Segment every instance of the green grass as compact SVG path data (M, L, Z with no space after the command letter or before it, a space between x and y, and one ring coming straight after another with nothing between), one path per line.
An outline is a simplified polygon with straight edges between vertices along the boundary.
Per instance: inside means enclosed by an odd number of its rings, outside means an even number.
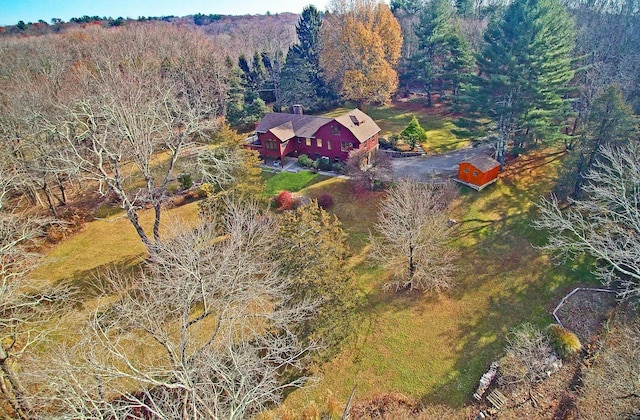
M347 401L353 385L357 385L356 398L363 399L383 392L401 392L424 402L443 404L459 408L469 401L482 373L501 353L505 336L512 327L525 321L543 326L549 322L554 299L559 299L574 283L595 284L589 262L578 261L555 267L547 256L531 245L544 243L545 234L532 229L530 222L536 215L535 202L550 189L555 180L560 154L538 152L521 158L505 172L497 183L478 193L462 186L451 217L457 220L455 247L461 251L454 289L439 296L388 292L381 290L388 275L367 260L367 237L376 219L377 206L384 193L354 194L347 181L337 178L328 178L307 172L264 174L269 194L276 194L280 190L299 191L313 198L325 193L334 196L334 206L329 210L338 217L347 233L353 256L351 261L365 299L357 314L360 321L334 360L313 368L320 380L317 386L295 391L284 400L287 407L297 413L311 401L322 401L329 389L338 401ZM94 220L84 230L59 244L47 254L33 276L51 281L71 281L81 287L90 286L99 271L107 268L134 266L145 254L145 250L127 219ZM454 127L448 119L421 115L419 119L430 131L430 139L440 151L457 145L446 133ZM367 110L375 118L387 117L386 130L403 128L413 115L391 107ZM169 211L165 220L176 217L194 220L197 216L197 202ZM142 217L146 227L151 222L151 214L147 211Z
M273 196L284 190L291 192L297 192L314 181L320 175L314 174L308 171L301 171L296 173L286 172L282 172L275 175L266 175L266 190L265 194L268 196Z
M548 257L531 245L543 243L545 235L529 226L536 213L534 202L551 187L558 165L557 154L538 154L523 158L494 185L479 193L463 187L451 215L457 220L457 239L454 244L460 252L454 289L439 296L385 292L381 289L387 275L366 261L367 244L359 241L375 219L378 197L339 205L349 194L348 184L340 180L318 184L308 190L310 195L329 192L338 198L336 208L332 210L341 220L355 248L354 264L366 302L359 312L360 325L353 331L353 336L335 359L317 368L317 373L323 377L316 387L294 391L286 400L286 405L296 411L312 400L319 401L326 390L330 389L339 401L347 401L353 385L357 385L356 397L366 399L383 392L400 392L430 404L443 404L461 409L469 401L481 375L493 360L500 356L506 335L511 328L525 321L545 327L549 322L554 299L558 299L575 283L595 283L587 264L580 261L558 267L552 264Z

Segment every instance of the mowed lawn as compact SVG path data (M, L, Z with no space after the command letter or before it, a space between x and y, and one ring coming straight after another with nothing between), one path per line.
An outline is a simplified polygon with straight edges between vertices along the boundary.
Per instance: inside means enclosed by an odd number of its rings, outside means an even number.
M315 386L292 392L285 402L285 410L300 411L312 400L321 406L329 391L338 401L346 402L352 389L356 385L356 398L365 399L381 393L400 392L430 404L444 404L460 409L460 417L467 417L464 404L469 401L483 372L502 351L505 336L512 327L525 321L544 326L551 322L550 312L556 299L560 298L570 284L595 282L588 269L577 264L557 267L531 244L541 243L544 235L530 228L530 221L535 215L534 203L548 190L556 173L559 154L540 151L528 157L524 156L494 185L479 193L463 187L451 215L457 220L455 245L461 252L453 290L439 295L384 292L382 288L386 275L366 260L366 233L375 219L378 196L346 204L341 202L351 191L343 180L326 181L309 188L310 195L331 192L337 199L334 211L350 234L355 253L354 262L360 285L366 295L365 304L359 311L359 325L336 359L317 367L316 373L323 378Z
M505 334L515 325L527 321L544 326L551 321L549 313L571 283L594 283L589 270L579 264L555 266L531 244L541 244L545 235L530 228L530 222L535 215L534 203L553 185L561 154L545 151L521 157L502 174L498 182L479 193L463 187L450 216L459 222L454 226L456 237L453 245L461 251L454 289L439 296L433 295L385 292L382 288L387 275L367 260L368 236L375 221L378 204L384 196L383 192L354 194L346 179L299 176L289 179L288 175L265 176L274 194L280 189L296 189L313 198L325 193L332 194L335 205L329 210L336 215L349 235L348 240L353 253L351 262L358 277L358 284L366 299L357 314L358 324L335 359L313 368L320 379L314 386L292 392L286 397L284 410L299 412L314 401L321 406L330 392L338 402L345 403L355 384L355 398L365 399L381 393L400 392L428 403L445 404L460 409L460 417L467 417L463 405L469 401L482 373L502 351ZM34 273L34 277L49 281L70 281L81 287L92 286L99 272L108 268L135 266L147 253L127 219L112 219L89 222L82 231L63 241L45 255L43 263ZM391 107L366 111L375 116L390 115L384 130L402 129L411 118L407 111ZM165 212L165 222L176 218L194 222L199 214L196 202ZM148 228L152 219L152 212L144 212L141 219ZM443 143L455 143L458 139L447 135Z
M146 255L146 250L135 230L127 218L120 215L93 221L85 225L82 230L58 244L45 255L42 262L32 274L34 278L49 282L70 281L80 285L86 285L95 280L95 276L103 270L114 268L122 268L138 264ZM199 209L197 201L183 206L164 211L162 218L163 226L160 233L167 232L175 222L192 223L197 220ZM141 211L140 220L148 235L152 236L153 210Z

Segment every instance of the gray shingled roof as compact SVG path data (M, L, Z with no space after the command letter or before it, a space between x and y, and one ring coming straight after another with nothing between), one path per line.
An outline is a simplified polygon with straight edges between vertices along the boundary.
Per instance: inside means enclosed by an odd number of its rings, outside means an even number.
M317 130L333 120L330 118L308 115L304 115L285 113L268 113L263 118L255 129L256 133L264 133L270 130L282 141L288 140L293 137L313 137Z
M470 164L481 171L486 172L500 165L498 161L488 156L484 155L476 155L460 163L466 162Z
M353 133L353 135L362 143L380 131L380 127L373 121L373 119L359 109L354 109L334 119Z

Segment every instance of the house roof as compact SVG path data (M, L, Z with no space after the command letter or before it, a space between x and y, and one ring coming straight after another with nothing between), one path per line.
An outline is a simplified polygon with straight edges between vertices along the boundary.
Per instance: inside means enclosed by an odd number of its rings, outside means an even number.
M380 131L380 127L373 121L373 119L359 109L354 109L334 119L345 127L362 143Z
M498 161L486 155L476 155L460 163L468 163L483 172L486 172L500 165Z
M285 141L294 137L307 138L313 138L318 130L323 126L334 120L350 131L358 141L363 142L365 141L380 131L379 127L373 120L373 119L357 108L333 119L331 118L308 115L303 115L287 113L270 113L266 114L255 129L255 133L265 133L270 130L280 141Z
M264 133L270 131L283 142L293 137L313 137L319 128L333 120L331 118L285 113L268 113L263 118L255 129L256 133Z

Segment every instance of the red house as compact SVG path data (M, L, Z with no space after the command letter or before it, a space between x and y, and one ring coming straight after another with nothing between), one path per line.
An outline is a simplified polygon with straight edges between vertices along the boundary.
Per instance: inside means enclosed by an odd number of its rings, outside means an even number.
M280 159L286 156L296 157L305 154L314 160L324 157L336 162L345 161L351 149L375 150L378 146L379 127L370 117L358 109L354 109L340 116L333 118L305 115L297 108L298 112L294 113L267 113L257 126L252 141L246 146L257 151L261 156Z
M495 182L498 177L500 167L500 163L491 157L484 155L479 155L459 163L458 179L455 180L478 191Z

